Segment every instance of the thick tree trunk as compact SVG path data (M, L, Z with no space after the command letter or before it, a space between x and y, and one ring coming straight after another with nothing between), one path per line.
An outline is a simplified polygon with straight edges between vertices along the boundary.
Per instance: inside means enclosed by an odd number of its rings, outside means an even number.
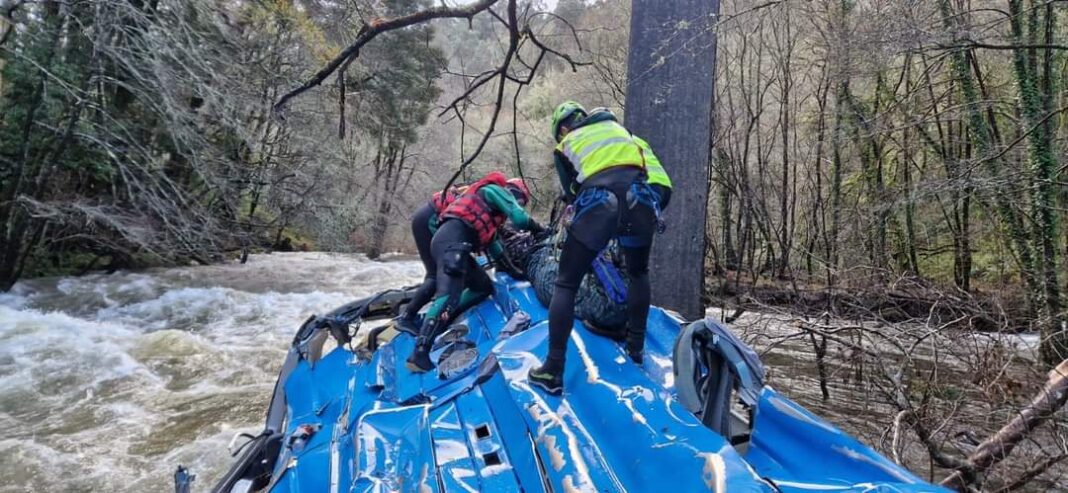
M630 130L646 139L664 163L668 163L674 186L671 205L664 216L668 224L667 234L656 238L651 265L654 303L677 310L687 318L703 317L704 259L709 166L711 153L711 128L714 93L716 48L714 23L718 22L719 0L678 0L671 2L656 0L632 0L632 8L626 103L626 124Z
M1032 288L1039 302L1037 309L1042 337L1041 354L1046 363L1054 364L1068 356L1068 331L1064 330L1065 319L1061 305L1058 275L1058 255L1056 244L1059 233L1056 219L1054 179L1059 167L1058 159L1054 148L1052 124L1047 117L1053 110L1053 95L1057 85L1052 74L1052 50L1046 48L1040 65L1035 48L1018 48L1013 50L1013 63L1024 120L1028 123L1029 163L1032 182L1030 189L1032 202L1031 221L1033 232L1031 236L1034 251L1038 260L1035 264L1035 274L1038 278ZM1046 43L1052 43L1055 12L1052 4L1047 4L1045 10L1032 3L1029 13L1025 39L1023 0L1009 0L1011 36L1017 46L1034 45L1037 40L1044 39ZM1044 11L1044 23L1040 24L1040 11Z

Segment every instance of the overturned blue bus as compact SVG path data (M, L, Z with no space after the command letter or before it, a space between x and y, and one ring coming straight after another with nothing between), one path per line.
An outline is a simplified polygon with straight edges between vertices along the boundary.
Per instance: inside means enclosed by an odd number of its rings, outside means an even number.
M590 331L578 320L570 343L564 395L555 398L529 386L526 370L539 363L547 348L547 312L530 283L497 273L495 294L463 315L435 341L436 371L412 375L403 364L415 338L388 325L376 327L357 339L362 323L394 317L410 296L409 290L386 291L307 320L295 336L269 404L264 429L238 449L234 466L215 486L215 492L461 492L484 491L563 492L623 491L806 492L810 491L921 492L947 491L927 483L765 385L763 368L756 354L721 325L709 319L687 324L667 311L654 307L650 313L645 363L640 367L629 360L618 342ZM324 345L331 336L339 345L324 354Z

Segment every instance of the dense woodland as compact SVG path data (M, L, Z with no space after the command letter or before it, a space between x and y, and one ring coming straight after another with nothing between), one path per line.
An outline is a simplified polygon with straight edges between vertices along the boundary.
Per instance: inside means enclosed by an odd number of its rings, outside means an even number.
M429 0L268 2L154 1L35 2L6 0L3 5L0 160L2 243L0 286L8 288L20 277L148 265L217 261L228 254L268 247L363 251L372 256L407 247L405 215L463 163L473 161L463 175L494 168L531 177L545 210L554 195L546 127L552 106L567 97L624 114L629 1L518 2L515 57L504 12L438 20L385 32L321 84L272 111L281 94L306 81L376 21L403 16L431 6ZM1001 0L771 2L759 4L727 0L716 28L719 37L713 161L710 165L708 268L710 290L735 291L723 281L788 285L793 289L876 290L904 281L983 300L975 303L1011 320L1016 329L1042 329L1057 352L1068 346L1064 300L1068 189L1063 183L1067 126L1064 76L1068 65L1063 2ZM501 65L509 77L495 82Z
M824 284L879 285L910 275L964 292L1017 290L1040 328L1052 339L1050 362L1063 360L1065 348L1063 295L1065 231L1061 226L1068 202L1063 172L1066 127L1064 78L1066 65L1064 8L1056 2L942 2L843 2L814 6L784 7L746 17L745 28L729 29L722 41L716 181L719 246L717 265L758 275L797 277Z
M431 2L427 0L235 0L134 0L52 1L1 0L0 16L0 288L8 289L21 277L143 266L212 262L260 249L317 249L381 253L408 248L407 214L458 170L463 179L493 168L531 178L539 215L547 212L557 191L551 168L549 118L554 105L569 98L624 114L629 0ZM718 22L717 86L709 189L707 266L709 292L772 289L825 294L831 313L859 292L936 301L920 306L934 314L940 303L968 307L956 325L987 330L1036 330L1043 336L1042 357L1050 366L1068 357L1068 226L1068 141L1068 3L1054 0L785 0L762 2L724 0ZM915 429L928 448L937 433Z

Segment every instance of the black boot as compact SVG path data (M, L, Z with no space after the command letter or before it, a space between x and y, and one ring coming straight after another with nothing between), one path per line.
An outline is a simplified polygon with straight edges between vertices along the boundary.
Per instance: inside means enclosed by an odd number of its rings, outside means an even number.
M434 366L429 357L429 353L431 349L431 340L426 337L421 337L417 339L416 346L412 353L406 361L406 366L412 373L424 373L431 370Z
M418 315L411 317L405 315L401 315L393 320L393 324L396 329L401 332L407 333L414 336L418 336L420 329L419 331Z
M563 388L563 371L564 367L562 362L557 363L547 359L546 363L537 368L530 370L528 374L528 379L531 385L535 386L552 395L558 395L562 394Z
M623 342L626 338L626 333L625 328L606 328L598 326L587 320L582 320L583 325L592 333L604 337L611 339L618 342Z
M631 333L628 333L625 349L628 356L635 364L642 366L644 359L643 355L644 341L645 343L644 333L639 335Z

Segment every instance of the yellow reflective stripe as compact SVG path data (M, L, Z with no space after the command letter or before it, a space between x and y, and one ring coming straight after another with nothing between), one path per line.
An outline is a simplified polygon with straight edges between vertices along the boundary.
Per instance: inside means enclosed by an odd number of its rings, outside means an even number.
M561 146L561 150L572 166L574 168L579 172L579 178L578 180L581 184L582 178L582 166L578 154L573 149L571 145L568 145L568 141L565 140Z
M569 144L575 152L580 153L590 146L611 138L630 137L621 127L617 128L610 127L597 129L595 125L593 130L586 132L577 131L573 139L570 139Z
M648 183L662 185L671 188L672 184L669 176L666 172L663 167L657 165L651 166L647 165L647 179Z
M574 139L584 142L595 139L602 138L603 134L617 133L623 128L612 125L604 125L596 124L588 127L583 127L575 131L574 135Z
M578 170L578 174L576 178L576 182L580 184L584 182L587 177L586 173L587 169L585 166L579 166Z
M633 142L629 137L615 137L598 141L586 147L578 153L579 159L583 159L598 150L612 145L623 144L629 144Z
M600 149L593 153L583 161L581 173L584 179L606 169L618 166L642 166L642 160L636 146L622 145L616 145Z
M634 139L643 149L646 160L646 171L648 183L662 185L671 188L672 184L670 178L666 170L651 149L647 142L636 136L635 135Z
M598 132L587 134L582 134L576 133L573 139L571 133L558 147L561 152L571 161L572 165L579 168L583 167L583 161L590 156L593 152L611 145L633 142L629 135L624 132L618 132L616 128L608 128ZM605 139L600 136L607 135L614 133L620 136Z

